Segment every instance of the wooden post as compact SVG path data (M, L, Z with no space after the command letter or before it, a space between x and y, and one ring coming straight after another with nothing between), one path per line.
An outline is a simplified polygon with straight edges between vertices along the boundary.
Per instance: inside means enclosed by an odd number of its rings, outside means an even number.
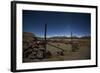
M71 45L71 52L73 48L73 36L72 29L72 25L70 24L71 35L70 39L71 37L71 43L70 41Z
M72 31L71 33L71 45L72 43L72 38L73 40Z
M47 24L45 24L45 28L44 39L45 44L44 45L45 50L44 55L45 58L46 56L46 50L47 46L46 48L47 42L47 37L46 39L47 31Z

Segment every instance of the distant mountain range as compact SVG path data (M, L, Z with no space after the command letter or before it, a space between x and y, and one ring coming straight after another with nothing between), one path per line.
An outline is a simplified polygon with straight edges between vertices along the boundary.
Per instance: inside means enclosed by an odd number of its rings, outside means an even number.
M51 37L47 39L71 39L71 38L75 39L86 38L84 39L88 38L87 39L91 37L89 36L85 36L79 37L75 36L71 37L61 36L53 36L55 37Z
M72 39L70 38L77 39L88 39L92 37L88 36L84 36L80 37L75 36L71 37L63 36L54 36L50 37L47 37L47 39ZM28 32L23 32L23 37L26 38L34 38L38 40L41 40L45 38L37 36L35 34Z

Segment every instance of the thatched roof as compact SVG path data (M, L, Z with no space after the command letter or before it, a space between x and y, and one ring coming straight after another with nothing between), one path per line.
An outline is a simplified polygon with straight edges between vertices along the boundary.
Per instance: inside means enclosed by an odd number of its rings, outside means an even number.
M28 32L23 32L23 41L28 41L29 42L35 40L37 40L36 35L32 33Z

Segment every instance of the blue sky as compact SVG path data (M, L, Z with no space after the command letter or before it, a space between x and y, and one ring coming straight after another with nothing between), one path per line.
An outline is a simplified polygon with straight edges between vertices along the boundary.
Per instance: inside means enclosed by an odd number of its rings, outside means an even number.
M74 13L68 12L70 13L66 12L54 12L48 11L50 12L46 11L37 11L23 10L23 32L31 32L33 33L37 36L43 37L44 36L44 32L45 24L47 24L47 35L48 37L53 36L70 36L71 32L72 32L74 36L86 36L91 34L90 29L91 31L91 15L88 13Z

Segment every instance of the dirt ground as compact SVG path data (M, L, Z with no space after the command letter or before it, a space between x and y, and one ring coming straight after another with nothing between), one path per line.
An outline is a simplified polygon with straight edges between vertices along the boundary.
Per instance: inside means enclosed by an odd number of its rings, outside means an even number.
M46 52L49 52L49 56L41 59L36 58L32 58L34 56L30 54L28 55L30 56L26 58L23 58L23 61L24 63L29 62L35 62L50 61L57 61L72 60L82 60L91 59L91 49L90 45L91 47L90 42L91 44L90 39L76 39L74 40L73 41L73 45L72 43L68 43L68 41L66 39L63 43L62 41L61 43L56 41L56 42L49 41L46 46ZM31 58L28 58L30 57L31 55ZM67 43L65 42L67 41ZM40 55L42 55L41 53ZM48 55L47 53L46 55Z

